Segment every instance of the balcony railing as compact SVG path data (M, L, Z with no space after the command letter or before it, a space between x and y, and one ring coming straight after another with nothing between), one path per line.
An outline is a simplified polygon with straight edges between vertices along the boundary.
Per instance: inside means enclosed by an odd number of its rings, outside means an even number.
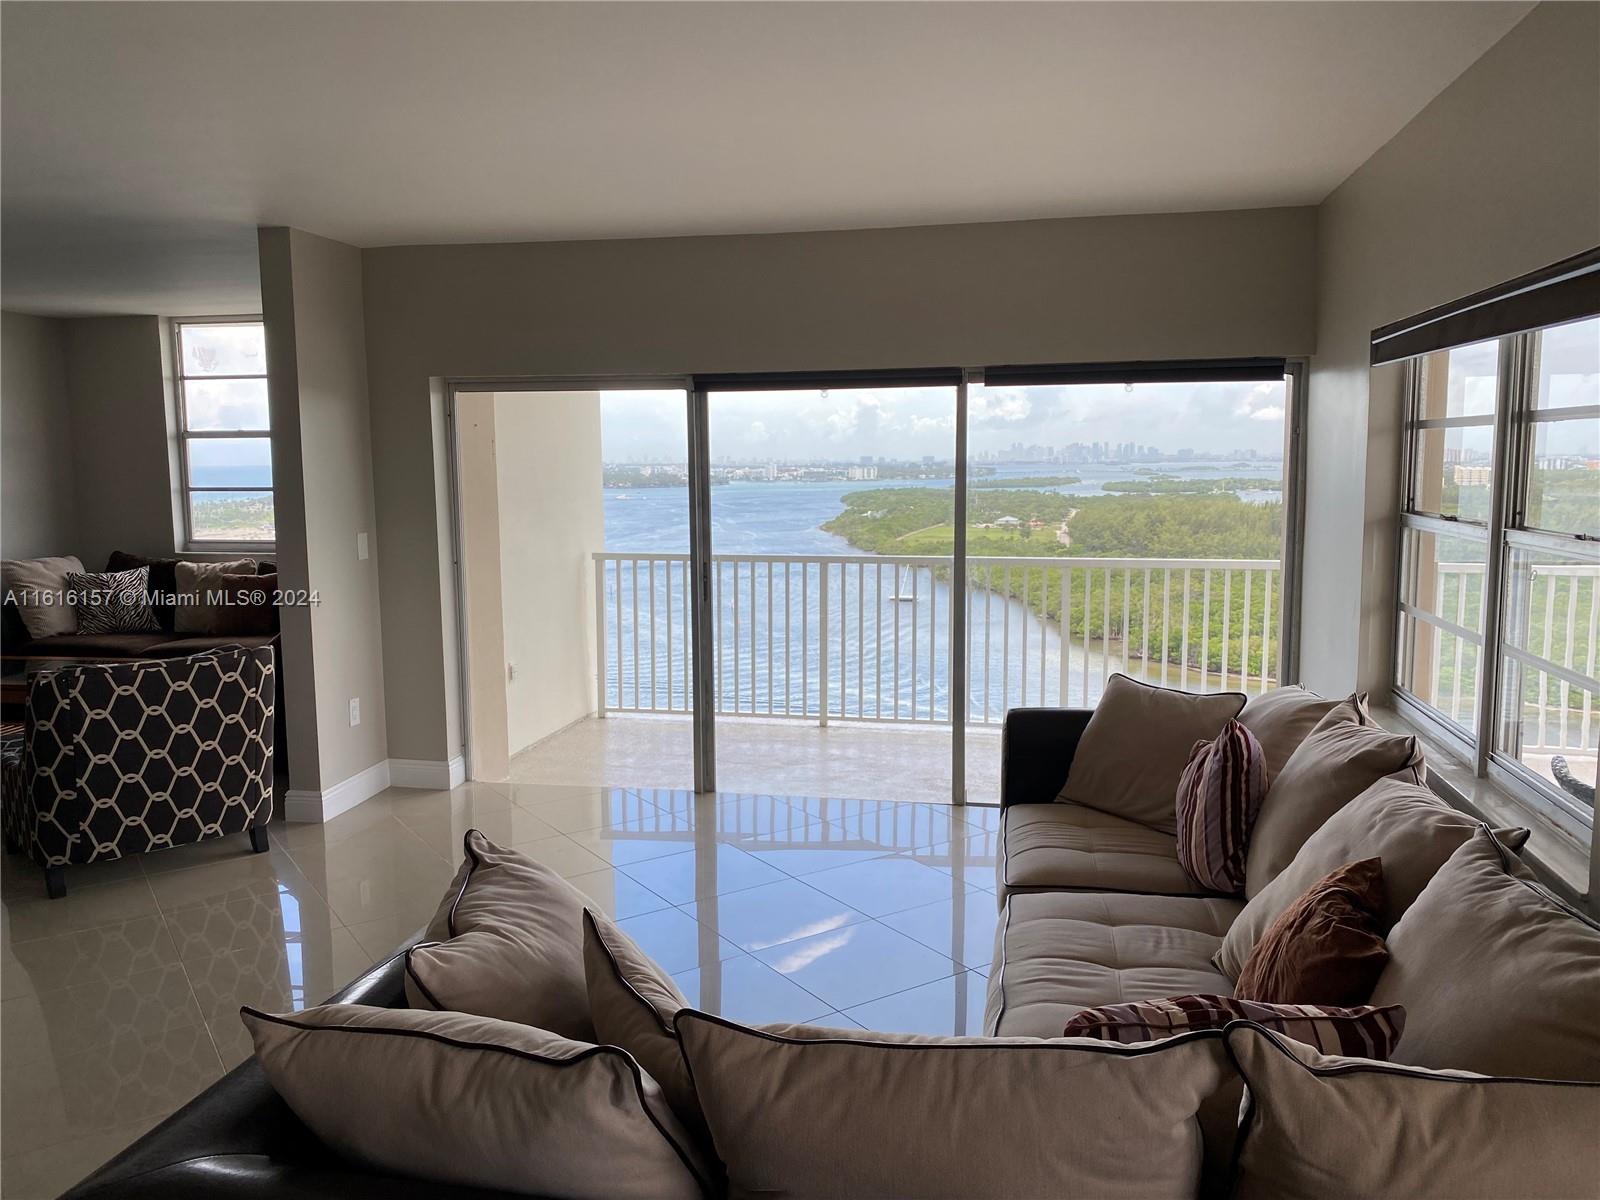
M969 558L966 609L968 723L998 726L1009 707L1031 704L1093 705L1114 670L1190 690L1260 690L1275 683L1279 665L1280 563L1276 560L988 558ZM928 724L950 721L949 654L952 597L949 558L892 556L717 555L711 560L716 715ZM687 597L688 555L594 554L597 629L596 666L600 713L688 713L692 674Z

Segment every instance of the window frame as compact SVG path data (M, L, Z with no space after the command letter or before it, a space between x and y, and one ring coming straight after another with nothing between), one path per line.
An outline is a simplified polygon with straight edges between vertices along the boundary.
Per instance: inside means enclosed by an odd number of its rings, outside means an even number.
M1530 463L1539 424L1574 418L1600 419L1600 404L1538 409L1538 353L1543 330L1597 318L1593 315L1498 338L1498 353L1488 520L1481 522L1422 511L1416 503L1418 439L1424 429L1490 425L1478 417L1421 418L1429 357L1448 353L1453 347L1404 359L1401 494L1396 530L1395 641L1390 663L1395 704L1406 716L1460 749L1477 777L1489 779L1522 805L1587 844L1594 834L1594 810L1560 790L1500 747L1505 716L1500 691L1507 663L1513 661L1592 691L1600 690L1578 682L1580 674L1509 644L1510 619L1506 609L1506 587L1512 555L1518 551L1540 551L1572 557L1600 567L1600 539L1580 533L1562 533L1527 526ZM1408 531L1467 538L1485 545L1481 635L1419 608L1406 598ZM1407 620L1424 622L1478 647L1479 671L1472 729L1467 729L1402 685L1403 667L1413 643L1407 635Z
M189 445L191 441L224 439L233 440L256 438L267 440L270 446L272 436L270 402L267 428L262 430L190 430L187 409L187 386L191 380L222 381L259 379L271 389L266 370L259 374L190 376L186 371L183 350L183 331L186 327L212 325L261 325L265 339L264 318L261 314L236 315L172 318L169 323L173 361L173 378L176 422L178 490L183 522L183 549L190 552L271 551L276 549L275 528L276 518L275 501L276 463L273 467L273 485L268 487L218 487L192 484L189 477ZM206 492L263 493L274 498L274 538L259 540L198 538L194 528L192 502L193 494Z

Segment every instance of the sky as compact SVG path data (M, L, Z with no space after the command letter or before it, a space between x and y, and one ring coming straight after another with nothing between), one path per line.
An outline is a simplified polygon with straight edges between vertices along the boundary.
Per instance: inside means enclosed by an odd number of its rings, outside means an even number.
M1186 447L1201 453L1253 449L1262 454L1282 453L1285 385L1237 383L1045 386L971 389L969 442L973 454L1007 448L1016 443L1058 448L1073 442L1134 442L1170 452ZM711 458L852 461L864 455L916 460L928 454L947 460L954 456L954 389L908 388L712 394L711 401ZM604 453L608 461L684 460L684 397L676 392L606 392L603 410Z

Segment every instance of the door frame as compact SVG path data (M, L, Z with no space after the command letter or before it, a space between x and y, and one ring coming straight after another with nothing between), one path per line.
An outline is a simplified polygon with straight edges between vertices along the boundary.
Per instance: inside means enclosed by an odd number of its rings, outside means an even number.
M469 640L462 541L457 393L676 390L685 394L689 482L690 538L693 779L696 792L716 791L716 706L714 661L709 422L709 398L713 391L781 391L878 387L952 387L955 395L954 508L949 646L952 805L966 804L965 753L968 695L966 652L967 596L966 514L968 497L969 389L985 382L1084 382L1114 378L1223 379L1227 372L1268 361L1235 359L993 367L943 367L841 371L478 377L443 378L448 487L450 492L451 573L455 610L462 754L471 778L471 705ZM1285 429L1285 506L1282 560L1284 599L1280 612L1280 685L1298 681L1300 603L1305 493L1308 363L1304 357L1281 359L1288 384Z

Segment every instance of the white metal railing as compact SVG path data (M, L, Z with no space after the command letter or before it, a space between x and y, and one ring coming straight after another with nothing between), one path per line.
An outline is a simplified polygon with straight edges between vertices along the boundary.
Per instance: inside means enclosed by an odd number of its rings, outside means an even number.
M1114 670L1193 690L1260 690L1274 682L1278 671L1281 569L1278 560L976 557L969 559L966 614L968 722L995 725L1017 704L1093 705ZM716 715L913 723L949 722L950 559L946 557L771 555L713 555L711 589ZM687 555L600 553L594 554L597 688L601 713L688 713L692 680Z
M1520 696L1506 694L1506 716L1516 712L1522 754L1577 752L1593 755L1600 724L1596 701L1597 648L1600 644L1600 566L1575 563L1532 563L1512 573L1507 611L1507 642L1501 650L1511 662ZM1481 675L1484 563L1443 562L1425 565L1432 575L1431 604L1405 604L1409 617L1436 630L1432 640L1418 641L1415 634L1403 650L1409 657L1409 691L1452 721L1469 728L1474 724Z

